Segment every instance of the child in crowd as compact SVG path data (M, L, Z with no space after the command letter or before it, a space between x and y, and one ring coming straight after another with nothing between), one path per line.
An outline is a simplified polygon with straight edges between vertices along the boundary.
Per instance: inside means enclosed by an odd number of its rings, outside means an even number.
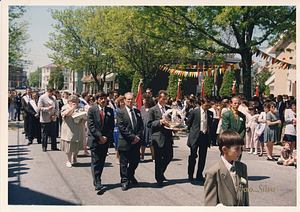
M255 131L258 125L258 122L259 114L257 114L255 107L251 106L250 106L248 110L249 114L250 115L246 116L246 148L250 148L249 154L253 154L257 155L258 153L259 144L258 137L255 133ZM255 150L254 152L252 151Z
M241 149L244 144L244 139L236 132L227 130L218 135L217 142L222 155L218 162L209 169L206 173L204 188L205 196L205 206L215 206L219 204L222 204L226 206L249 206L248 179L247 171L247 167L244 163L237 161L243 151Z
M281 151L281 155L279 159L277 164L286 166L290 166L294 165L294 164L291 151L290 148L290 142L285 142L283 145L283 149Z

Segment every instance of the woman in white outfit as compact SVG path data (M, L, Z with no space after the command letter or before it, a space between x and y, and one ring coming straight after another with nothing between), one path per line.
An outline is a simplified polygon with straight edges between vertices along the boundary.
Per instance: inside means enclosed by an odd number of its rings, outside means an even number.
M289 107L292 109L286 109L285 112L285 120L286 124L285 133L282 141L291 142L290 149L292 154L295 146L297 132L296 131L296 123L297 119L296 114L296 101L294 100L289 103Z
M221 113L219 113L220 118L217 129L216 134L220 134L223 130L222 129L222 117L223 113L224 113L229 110L230 110L230 106L231 107L228 99L223 99L221 103L221 106L219 111L221 111Z
M256 154L254 155L258 154L258 145L259 147L258 140L258 136L256 136L255 131L258 125L258 122L259 114L256 113L256 111L255 107L251 106L248 110L249 110L249 115L246 116L247 121L246 122L246 148L250 148L249 154ZM255 149L254 153L253 153L253 149Z
M260 115L258 119L258 123L263 124L261 125L262 131L263 132L259 135L260 150L261 150L260 154L257 156L261 157L263 155L264 145L264 131L266 123L267 122L266 115L269 111L268 107L267 106L268 103L267 102L263 104L263 106L264 112L261 112Z

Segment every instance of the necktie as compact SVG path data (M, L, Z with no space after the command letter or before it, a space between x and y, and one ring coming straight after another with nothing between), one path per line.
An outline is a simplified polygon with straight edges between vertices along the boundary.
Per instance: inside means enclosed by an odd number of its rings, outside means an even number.
M129 110L131 111L132 120L133 124L134 131L136 134L137 123L133 110L134 109Z
M100 110L101 118L101 123L103 123L103 109Z
M203 130L202 128L203 133L206 133L207 127L207 121L206 116L206 112L204 112L203 115Z
M237 190L238 187L238 174L237 176L235 168L233 165L230 170L231 173L233 177L234 181L234 185Z
M165 110L163 106L161 108L162 114L166 113L165 112Z
M238 112L236 110L232 109L235 116L236 120L238 120Z

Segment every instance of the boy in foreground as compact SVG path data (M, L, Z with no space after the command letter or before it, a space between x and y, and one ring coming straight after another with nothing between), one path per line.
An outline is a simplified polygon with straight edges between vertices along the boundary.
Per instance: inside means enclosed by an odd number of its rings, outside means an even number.
M248 179L247 170L247 166L243 163L238 161L238 159L242 153L241 148L244 144L244 139L236 132L227 130L218 135L217 142L222 155L218 162L209 169L206 173L204 188L205 196L205 206L215 206L221 203L226 206L249 206Z

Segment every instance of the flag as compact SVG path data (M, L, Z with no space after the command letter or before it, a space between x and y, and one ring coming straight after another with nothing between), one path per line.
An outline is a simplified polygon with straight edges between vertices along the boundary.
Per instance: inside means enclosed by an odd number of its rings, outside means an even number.
M178 100L182 100L181 95L180 82L178 82L178 91L176 101Z
M232 94L235 94L236 96L236 83L235 80L233 86L232 90Z
M136 102L138 103L138 109L141 110L142 104L142 99L141 88L141 84L142 82L141 79L138 87L138 94L136 98Z
M202 81L202 88L201 93L201 97L205 97L204 87L204 83Z
M256 93L255 96L259 96L259 83L257 83Z

